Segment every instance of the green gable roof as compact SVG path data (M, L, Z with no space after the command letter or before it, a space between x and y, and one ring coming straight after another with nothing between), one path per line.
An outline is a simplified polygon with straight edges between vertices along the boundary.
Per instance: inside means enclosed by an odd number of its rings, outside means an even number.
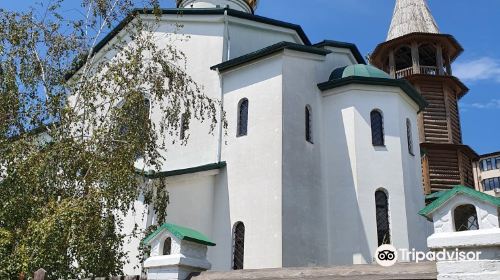
M431 218L431 214L435 211L443 206L447 202L452 198L457 195L462 194L473 198L493 205L500 208L500 198L497 198L482 192L480 192L465 186L460 185L450 190L437 193L438 194L434 195L439 197L419 212L419 214L429 219Z
M222 72L245 64L268 56L284 50L286 49L314 54L325 56L332 52L322 48L305 45L289 42L283 41L250 53L235 58L213 66L209 69L216 70Z
M176 237L180 239L204 245L211 246L215 246L216 244L209 240L209 238L197 231L189 228L183 227L173 224L165 223L154 232L144 239L143 242L145 244L149 244L157 235L166 230L173 234Z
M421 112L429 104L416 89L407 81L403 79L381 78L376 77L354 76L349 76L344 78L330 80L326 82L318 84L318 88L322 91L344 86L351 84L374 85L385 86L398 87L402 89L404 93L416 103L419 107Z
M213 170L221 169L227 166L226 162L220 162L199 166L183 169L179 169L175 170L158 172L150 171L144 171L136 168L136 174L143 176L149 179L156 179L169 177L195 173Z
M358 63L362 64L366 64L366 62L356 45L352 43L338 41L330 40L324 40L324 41L314 44L313 46L321 48L327 47L344 48L350 49L353 55L356 59Z

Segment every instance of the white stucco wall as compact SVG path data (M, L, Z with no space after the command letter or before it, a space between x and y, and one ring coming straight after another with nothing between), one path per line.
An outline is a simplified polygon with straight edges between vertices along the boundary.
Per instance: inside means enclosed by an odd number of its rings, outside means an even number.
M245 226L245 251L244 268L269 268L282 266L281 249L282 227L281 223L282 185L282 153L281 149L282 141L282 78L281 74L282 62L280 58L275 56L235 71L223 74L224 106L228 123L227 136L222 151L222 160L227 162L227 177L230 218L232 226L239 221L243 222ZM236 136L238 104L242 98L247 98L249 102L248 123L248 135L240 137Z
M424 219L415 215L424 203L421 190L420 165L416 126L416 107L398 88L358 86L321 93L317 87L318 83L326 81L333 69L355 63L354 56L347 50L330 47L324 47L334 52L326 57L287 50L219 75L208 68L227 59L251 52L281 41L301 42L295 31L251 21L218 15L165 15L156 35L160 44L173 42L188 58L186 70L210 97L222 100L228 124L220 139L218 131L212 135L208 135L208 125L191 122L189 143L185 146L171 145L165 155L164 170L184 169L222 161L227 162L227 167L220 170L166 178L170 198L167 221L198 230L213 240L218 245L208 249L208 258L214 270L230 270L232 263L232 228L237 221L245 223L245 268L252 269L289 266L327 265L370 263L377 244L374 197L376 189L383 188L389 192L392 231L391 235L394 245L401 248L425 247ZM386 147L381 149L372 147L368 115L376 107L385 113ZM248 136L236 137L238 103L243 97L249 100ZM313 144L305 142L304 105L310 105L313 113ZM415 130L413 134L415 156L408 155L406 145L406 118L410 118ZM151 210L145 226L156 222ZM183 26L180 30L173 30L172 22L181 22ZM126 244L132 253L137 242ZM152 112L152 120L159 121L158 112ZM138 274L134 270L127 268L127 274Z
M415 122L417 109L402 105L407 102L399 88L350 85L325 92L323 102L323 141L332 145L324 146L323 171L323 179L325 184L329 185L327 195L329 202L328 221L330 221L328 233L331 245L335 249L330 251L330 262L337 264L370 263L377 246L377 238L375 208L375 192L381 188L388 193L392 244L398 248L409 248L412 244L421 248L425 246L425 238L407 234L407 230L413 229L425 235L425 220L408 215L419 204L423 204L423 193L405 191L414 188L420 190L418 157L411 157L406 151L406 119L401 116L409 116ZM384 119L385 147L374 147L371 142L370 113L375 108L383 112ZM405 195L413 196L407 206L407 199Z
M318 266L328 264L328 241L326 231L326 208L321 177L321 150L322 146L320 125L321 121L321 94L317 86L317 68L326 63L326 58L320 55L316 55L287 50L284 57L283 74L283 177L283 266L287 267L308 266ZM312 115L312 137L313 143L306 142L305 121L305 111L306 105L310 107Z
M179 7L184 8L224 8L228 6L233 9L249 13L253 12L252 11L248 4L247 4L245 0L184 0L180 3Z
M458 194L449 200L432 214L434 225L434 233L438 233L455 232L454 212L457 207L463 205L474 205L477 213L479 229L484 229L499 228L499 213L497 207L485 202L474 199L466 195Z

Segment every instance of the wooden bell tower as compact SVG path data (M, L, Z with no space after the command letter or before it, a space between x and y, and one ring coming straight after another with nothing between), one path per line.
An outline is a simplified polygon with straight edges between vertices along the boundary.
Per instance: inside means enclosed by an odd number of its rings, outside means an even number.
M457 78L453 76L451 64L464 50L452 35L441 34L432 16L425 0L397 0L391 25L388 35L387 41L378 45L371 56L370 62L377 67L385 71L395 78L408 80L422 95L428 101L429 106L419 114L419 135L422 154L423 182L425 193L433 192L450 189L457 185L464 185L474 188L474 180L472 162L479 156L469 147L462 144L462 137L458 101L468 92L468 88Z

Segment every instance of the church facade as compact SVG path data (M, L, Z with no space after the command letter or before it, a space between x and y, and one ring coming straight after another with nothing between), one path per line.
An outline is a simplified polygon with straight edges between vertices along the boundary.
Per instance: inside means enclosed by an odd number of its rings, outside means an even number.
M217 244L207 251L213 270L252 269L282 267L338 265L371 263L378 245L390 243L399 248L424 249L432 226L417 213L424 205L419 141L418 114L429 104L411 84L367 64L354 44L327 40L313 45L299 26L255 15L258 1L242 0L178 0L178 8L163 10L157 37L190 38L185 40L169 40L187 56L187 73L203 87L205 95L221 101L228 125L211 135L204 123L190 122L188 145L174 144L167 153L163 171L147 177L144 181L166 180L169 193L168 222L188 227L204 233ZM152 209L144 209L140 198L136 203L137 215L128 215L126 225L132 227L136 223L145 228L156 223ZM135 257L141 240L132 240L125 245L131 262L125 268L126 274L138 274L140 267ZM147 12L139 14L144 20L153 19ZM183 26L177 31L173 23Z
M500 158L498 152L481 156L463 143L458 103L469 89L453 75L452 62L464 51L453 35L441 34L425 0L397 0L387 40L376 47L367 62L354 44L329 40L312 43L299 25L255 15L259 0L178 0L176 9L164 9L155 34L159 44L172 44L186 55L186 71L209 97L221 103L219 125L214 134L209 134L208 124L192 121L188 130L188 145L173 144L165 154L166 159L160 172L147 172L144 183L165 180L169 193L168 222L194 229L206 235L218 245L208 249L208 258L214 270L249 269L304 266L322 266L372 263L374 253L379 245L389 243L398 248L424 250L432 226L417 213L425 204L425 194L436 196L459 185L494 194L500 194ZM139 211L126 217L126 232L138 224L144 229L157 223L152 209L145 209L139 197L134 208ZM141 240L135 239L125 244L131 261L125 268L126 274L137 274L141 266L135 258ZM113 44L113 36L127 37L123 22L99 47ZM150 11L138 10L135 15L146 21L156 21ZM107 55L103 48L96 50L98 56ZM223 114L229 126L220 125ZM150 120L160 119L153 110Z

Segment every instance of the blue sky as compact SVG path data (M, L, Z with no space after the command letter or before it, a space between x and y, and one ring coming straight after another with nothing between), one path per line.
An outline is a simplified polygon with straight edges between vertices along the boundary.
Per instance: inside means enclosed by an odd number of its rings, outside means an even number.
M463 136L464 143L470 146L481 154L500 150L500 1L484 0L429 0L429 5L442 33L453 34L466 50L453 64L454 73L470 88L470 92L460 101ZM394 7L394 0L261 0L256 14L294 23L301 25L312 42L328 39L351 42L356 44L364 56L370 53L377 44L385 40ZM38 1L26 0L0 0L0 8L22 10ZM67 9L78 9L80 1L67 0ZM174 7L174 0L162 0L162 7Z

